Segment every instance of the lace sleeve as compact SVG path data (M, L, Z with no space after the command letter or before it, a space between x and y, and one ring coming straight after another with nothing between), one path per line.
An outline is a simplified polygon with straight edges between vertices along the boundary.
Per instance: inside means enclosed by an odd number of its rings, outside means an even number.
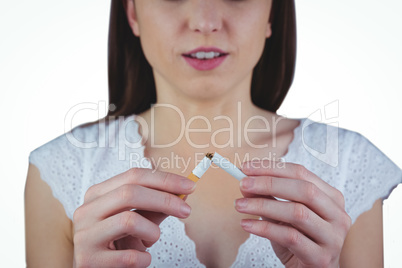
M80 204L80 199L82 187L82 180L84 169L83 170L82 150L72 145L68 140L65 135L61 135L53 140L41 146L30 153L29 158L29 162L37 167L40 173L41 179L49 185L55 198L60 201L64 208L68 217L72 219L75 208Z
M354 222L360 214L372 208L375 201L379 199L386 199L397 185L402 182L402 170L365 137L357 132L349 132L352 137L348 140L352 143L347 147L350 148L347 164L344 167L344 188L343 192L346 200L346 210L349 214Z
M108 122L102 121L98 124L83 124L32 151L29 157L29 162L34 165L39 169L42 180L46 182L50 187L55 198L61 202L65 210L68 217L72 220L75 209L79 207L84 201L85 193L90 186L102 182L128 170L130 167L136 167L151 168L151 163L144 158L144 147L142 144L141 137L138 132L138 126L133 116L120 122L120 119Z

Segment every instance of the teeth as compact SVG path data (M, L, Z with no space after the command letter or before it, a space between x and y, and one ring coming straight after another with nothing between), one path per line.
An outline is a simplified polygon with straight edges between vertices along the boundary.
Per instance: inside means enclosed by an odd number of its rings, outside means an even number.
M191 57L199 59L211 59L217 57L219 57L221 54L217 52L199 52L191 54Z

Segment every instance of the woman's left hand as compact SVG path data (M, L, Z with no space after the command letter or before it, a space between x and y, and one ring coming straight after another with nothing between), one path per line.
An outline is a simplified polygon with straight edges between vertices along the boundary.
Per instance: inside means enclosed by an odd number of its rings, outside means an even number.
M351 219L345 211L345 202L342 193L325 182L301 165L290 163L271 161L266 160L258 162L248 162L244 164L242 170L248 176L241 181L240 188L245 198L236 200L236 208L238 212L259 216L263 220L243 219L241 225L245 231L269 239L277 256L286 267L338 267L340 254L345 238L351 226ZM274 197L285 199L290 201L277 201Z

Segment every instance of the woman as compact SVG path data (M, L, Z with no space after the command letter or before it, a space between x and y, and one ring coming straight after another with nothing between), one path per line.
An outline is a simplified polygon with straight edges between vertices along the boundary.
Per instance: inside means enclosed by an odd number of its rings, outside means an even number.
M295 61L295 18L293 1L251 0L236 1L216 0L173 1L169 0L112 1L109 43L109 92L111 107L107 120L81 126L32 152L26 187L27 261L29 266L68 267L200 267L263 267L379 267L382 262L382 201L401 180L401 171L364 137L354 132L313 123L307 119L288 119L275 114L292 83ZM239 183L220 169L210 168L196 185L187 178L202 154L217 151L242 167L247 176ZM320 147L327 137L323 134L339 130L339 143L328 145L332 154L326 159L308 153L301 141ZM338 165L330 165L331 159L339 159ZM189 196L182 201L180 194Z

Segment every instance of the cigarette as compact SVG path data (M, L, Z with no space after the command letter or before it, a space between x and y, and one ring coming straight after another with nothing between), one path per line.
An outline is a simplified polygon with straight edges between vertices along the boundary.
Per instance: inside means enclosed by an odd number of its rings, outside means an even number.
M212 154L210 153L209 152L193 170L188 176L187 178L191 180L196 183L203 175L205 173L212 163L210 158L208 157ZM182 200L185 196L186 195L178 195L178 198L179 196Z
M239 181L248 176L244 174L244 173L233 164L229 161L217 153L216 152L213 154L207 154L207 157L210 157L211 161L219 167L221 168L234 177ZM290 200L282 199L277 197L273 197L280 201L290 202L288 201Z
M245 177L248 177L244 173L228 160L217 153L216 152L213 154L207 154L207 157L211 157L211 161L219 167L221 168L238 180L240 181L241 180Z

